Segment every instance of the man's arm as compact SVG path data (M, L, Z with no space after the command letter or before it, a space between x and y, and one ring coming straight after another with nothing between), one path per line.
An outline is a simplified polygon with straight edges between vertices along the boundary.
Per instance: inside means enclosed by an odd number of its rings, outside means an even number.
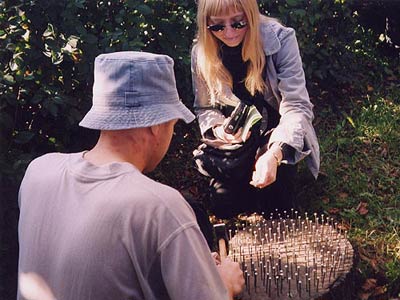
M233 296L241 292L244 285L243 273L240 269L239 264L228 259L218 264L211 255L209 249L203 236L197 226L192 226L179 233L161 252L161 266L167 289L172 299L209 299L207 300L233 299Z

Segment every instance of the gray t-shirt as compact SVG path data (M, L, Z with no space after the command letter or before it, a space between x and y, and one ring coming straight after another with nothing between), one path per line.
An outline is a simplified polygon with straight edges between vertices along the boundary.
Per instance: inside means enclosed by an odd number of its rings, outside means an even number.
M228 299L228 294L219 275L206 242L197 224L194 213L179 192L172 188L157 182L147 177L129 163L111 163L98 167L84 160L83 152L71 154L51 153L34 160L29 166L21 185L19 198L20 204L19 239L20 245L19 272L35 272L42 276L51 288L58 300L94 300L157 299ZM23 299L19 293L18 299Z

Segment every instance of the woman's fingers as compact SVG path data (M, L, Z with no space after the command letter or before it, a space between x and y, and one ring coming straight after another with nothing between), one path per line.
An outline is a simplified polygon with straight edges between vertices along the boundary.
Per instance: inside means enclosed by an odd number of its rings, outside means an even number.
M276 181L277 166L275 158L267 152L258 158L255 165L255 169L252 176L252 181L251 179L250 184L258 188L263 188L271 184Z

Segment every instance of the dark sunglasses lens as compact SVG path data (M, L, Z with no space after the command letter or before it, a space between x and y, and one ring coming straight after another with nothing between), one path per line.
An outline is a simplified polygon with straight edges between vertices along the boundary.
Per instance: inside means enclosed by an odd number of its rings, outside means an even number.
M242 21L240 22L236 22L232 24L231 25L232 28L236 29L240 29L244 28L247 24L246 22Z
M217 25L208 25L210 26L206 27L212 31L216 32L224 30L225 26L220 24L215 24Z

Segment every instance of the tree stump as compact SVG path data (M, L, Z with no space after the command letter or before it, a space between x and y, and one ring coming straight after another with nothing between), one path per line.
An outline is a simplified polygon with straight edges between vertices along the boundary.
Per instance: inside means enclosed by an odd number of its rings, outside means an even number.
M272 214L267 218L263 215L253 214L249 216L240 216L234 227L229 230L229 257L233 260L239 262L245 278L245 289L237 299L244 300L273 299L322 299L345 281L347 275L352 270L354 250L347 238L347 232L340 230L338 224L332 219L317 214L300 216L293 209L290 213Z

